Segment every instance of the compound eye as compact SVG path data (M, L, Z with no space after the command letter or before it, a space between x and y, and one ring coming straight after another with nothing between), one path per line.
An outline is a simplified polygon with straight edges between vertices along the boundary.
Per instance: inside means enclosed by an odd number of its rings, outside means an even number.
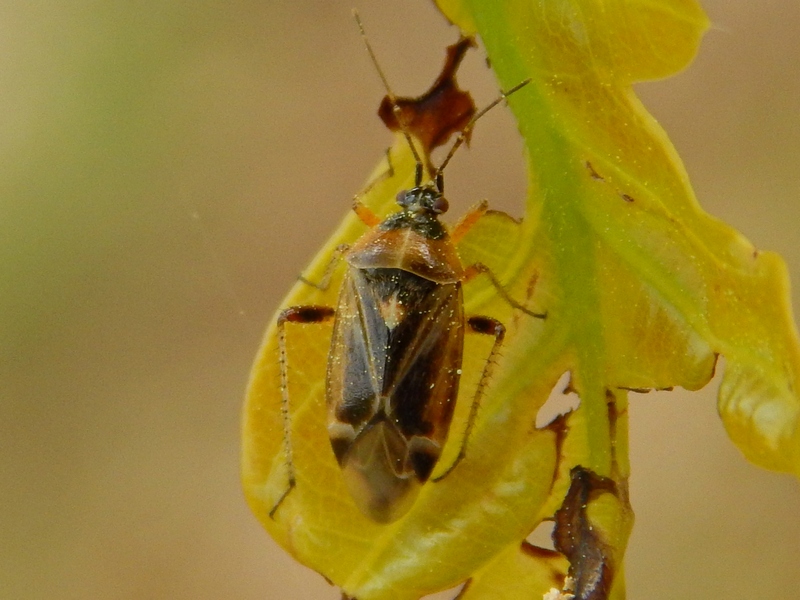
M397 204L404 208L408 206L408 197L407 190L404 190L397 193L396 200Z
M449 208L449 204L447 200L443 196L439 196L432 204L432 211L438 214L445 213Z

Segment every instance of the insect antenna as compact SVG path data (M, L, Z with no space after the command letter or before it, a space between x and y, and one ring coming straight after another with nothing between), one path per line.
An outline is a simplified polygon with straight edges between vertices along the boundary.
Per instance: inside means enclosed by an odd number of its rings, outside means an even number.
M421 185L423 173L423 164L419 154L413 142L408 128L402 116L402 112L398 104L396 95L394 94L382 69L372 48L357 10L353 8L353 16L359 28L364 43L371 60L377 71L381 79L392 107L393 112L403 134L410 148L416 163L415 170L415 188ZM499 98L495 104L501 100Z
M446 156L436 171L435 178L439 191L443 193L443 180L442 173L456 152L467 140L477 121L492 109L502 102L507 100L508 97L530 83L531 79L529 78L518 84L507 91L501 91L501 95L473 116L473 117L462 130Z

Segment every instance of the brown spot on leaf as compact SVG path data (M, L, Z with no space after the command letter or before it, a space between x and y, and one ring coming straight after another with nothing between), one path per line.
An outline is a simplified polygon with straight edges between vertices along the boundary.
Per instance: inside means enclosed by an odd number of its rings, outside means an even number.
M570 372L570 376L568 381L562 392L563 395L574 394L578 393L576 388L574 387L572 374Z
M591 178L598 181L604 181L604 178L596 172L591 163L587 160L585 163L586 168L589 172Z
M554 486L559 475L561 462L563 458L563 447L566 436L569 430L568 418L573 413L570 410L569 412L559 415L544 428L553 432L556 437L555 443L556 449L556 463L554 466L551 484L551 488Z
M673 391L675 386L669 386L653 388L643 388L622 386L618 386L617 390L618 389L627 391L635 393L639 393L644 394L649 393L652 391Z
M534 558L545 560L553 559L561 555L560 553L530 543L524 540L521 544L521 551L525 554Z
M714 362L711 368L711 373L709 379L713 378L715 376L720 354L716 352L714 354Z
M576 466L571 471L571 481L569 490L560 508L555 514L556 525L553 534L554 547L570 561L569 576L574 580L571 591L577 600L607 600L611 587L615 571L612 554L614 550L601 537L588 518L587 509L590 502L603 493L608 493L618 496L617 486L613 480L599 476L587 468Z
M467 37L461 39L455 44L448 47L446 61L441 73L430 89L424 94L416 98L396 98L396 104L399 109L399 117L409 133L422 142L425 156L429 156L433 149L446 143L453 134L459 132L469 123L476 111L475 105L469 93L459 89L455 78L457 70L467 50L476 46L474 39ZM397 115L388 96L383 99L377 114L391 131L401 131Z
M520 548L523 553L545 564L552 565L554 560L560 556L561 553L537 546L526 541L523 541ZM551 567L549 572L550 584L554 587L560 586L563 574L558 570Z
M625 390L630 392L646 394L651 392L653 388L626 387L628 386L619 386L618 389Z
M633 203L635 200L633 197L625 193L621 193L620 195L623 200L629 203Z

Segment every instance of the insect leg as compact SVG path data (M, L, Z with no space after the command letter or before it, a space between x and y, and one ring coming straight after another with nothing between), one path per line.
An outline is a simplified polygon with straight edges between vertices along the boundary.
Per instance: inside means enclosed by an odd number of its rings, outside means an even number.
M371 228L377 226L382 220L369 208L365 205L356 197L354 199L352 209L364 224Z
M394 170L391 161L390 148L387 148L386 152L388 167L387 171L370 182L365 189L354 198L352 208L355 213L362 222L370 228L379 224L383 220L359 200L360 197L369 192L376 184L385 179L394 176ZM334 251L320 281L315 283L301 275L298 279L305 284L323 291L327 290L338 260L346 253L349 248L348 244L340 244Z
M359 200L360 198L368 194L373 187L385 180L394 177L395 173L391 158L391 148L386 148L386 155L387 169L381 174L373 179L359 194L354 197L352 208L361 221L370 228L375 227L383 220Z
M341 244L334 249L329 262L325 269L322 279L316 283L306 278L302 275L298 276L298 280L305 284L325 292L328 288L334 271L339 260L349 249L349 245L345 244Z
M385 151L387 165L387 169L370 181L364 189L360 191L356 197L364 196L370 192L375 186L383 181L394 177L395 173L391 157L391 147L387 147Z
M494 336L494 344L488 356L471 405L459 452L456 458L446 471L432 480L436 482L440 481L450 474L454 469L465 457L469 440L478 412L480 402L491 375L497 353L503 342L506 330L504 325L498 320L483 316L473 316L466 321L472 332Z
M324 306L307 305L287 308L280 313L277 322L277 327L280 373L281 399L281 412L283 424L283 441L288 483L287 488L277 501L269 513L270 518L274 518L275 513L296 484L295 472L292 457L291 430L291 419L288 386L288 368L285 331L287 323L309 324L326 322L335 316L335 311L332 307Z
M505 288L490 269L482 263L476 263L466 268L464 280L468 281L480 274L485 274L502 298L510 305L514 308L519 310L532 317L543 319L547 318L547 313L537 313L532 311L514 299Z
M479 220L488 210L488 202L483 200L471 208L459 221L453 229L450 235L453 244L457 244L461 239Z

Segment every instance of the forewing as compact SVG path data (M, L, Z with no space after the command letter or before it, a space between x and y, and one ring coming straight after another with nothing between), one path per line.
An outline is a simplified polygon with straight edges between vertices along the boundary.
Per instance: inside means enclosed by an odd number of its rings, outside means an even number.
M407 437L423 435L443 447L447 436L458 391L463 348L463 301L460 283L435 285L419 298L410 293L405 317L389 335L389 348L384 393L390 398L391 416L397 419L400 428Z
M367 285L360 271L351 267L344 278L339 300L328 366L327 398L329 411L329 420L352 425L356 435L376 412L378 398L382 388L388 333L381 317L377 300L372 289Z

